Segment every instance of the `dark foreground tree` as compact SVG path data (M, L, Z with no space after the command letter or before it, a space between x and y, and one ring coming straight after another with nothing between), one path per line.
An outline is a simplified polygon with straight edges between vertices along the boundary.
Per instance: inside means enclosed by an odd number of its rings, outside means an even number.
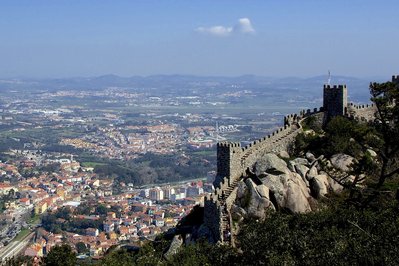
M50 251L46 257L44 261L46 266L75 266L76 264L76 254L69 245L65 244L62 245L53 247Z
M375 126L380 134L380 146L376 147L378 151L380 162L379 172L377 186L378 188L382 186L386 180L393 177L399 173L399 166L398 162L399 152L399 105L398 107L399 99L399 85L392 82L388 82L384 83L370 83L370 92L372 97L372 101L374 102L377 109L376 115Z
M82 242L78 242L76 245L76 249L79 254L83 254L88 252L89 250L86 245L86 244Z
M4 261L0 265L5 266L17 266L24 265L29 266L34 265L33 262L33 258L28 256L17 256L19 257L15 257L9 258Z
M334 206L315 212L304 214L285 214L277 212L272 213L264 222L247 221L241 229L238 240L242 251L242 265L398 265L399 261L399 223L397 203L391 202L391 205L386 205L379 209L359 209L346 204L338 204L334 201Z

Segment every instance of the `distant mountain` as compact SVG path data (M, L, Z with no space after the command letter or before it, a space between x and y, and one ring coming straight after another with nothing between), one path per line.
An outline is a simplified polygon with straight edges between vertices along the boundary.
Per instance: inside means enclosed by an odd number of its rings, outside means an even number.
M316 93L320 94L322 86L326 83L327 79L326 75L315 76L309 78L287 77L280 78L251 75L245 75L234 77L212 76L176 75L161 75L122 77L111 74L94 77L82 77L47 79L30 79L26 78L14 79L0 79L0 91L8 91L12 90L23 91L28 90L33 91L37 90L41 91L74 90L97 90L112 87L118 87L128 89L146 89L155 88L159 90L184 90L188 89L205 90L209 89L216 90L231 90L235 89L239 90L246 89L256 91L274 90L278 91L282 90L305 93ZM349 96L364 101L368 101L368 87L370 80L362 79L354 77L342 76L332 76L332 84L347 84L349 89Z

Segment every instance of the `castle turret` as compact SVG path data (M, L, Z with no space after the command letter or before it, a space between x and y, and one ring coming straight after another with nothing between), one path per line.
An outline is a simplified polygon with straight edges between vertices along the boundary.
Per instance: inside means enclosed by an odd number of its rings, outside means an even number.
M336 116L345 115L348 102L347 99L347 89L346 85L333 85L335 86L328 85L324 85L323 104L323 109L325 113L325 120L327 121Z
M399 75L393 75L392 78L392 82L398 84L399 84Z
M241 157L242 149L240 143L230 142L222 142L217 144L217 174L216 178L214 182L214 187L219 187L220 182L222 181L224 177L228 177L240 175L241 173L240 169L241 165Z

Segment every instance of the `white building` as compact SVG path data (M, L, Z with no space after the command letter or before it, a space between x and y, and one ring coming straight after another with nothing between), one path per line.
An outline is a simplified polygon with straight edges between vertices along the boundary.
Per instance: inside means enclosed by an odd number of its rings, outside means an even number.
M165 199L164 198L164 194L163 190L158 187L152 189L150 189L149 196L149 198L152 200L157 200L157 201Z

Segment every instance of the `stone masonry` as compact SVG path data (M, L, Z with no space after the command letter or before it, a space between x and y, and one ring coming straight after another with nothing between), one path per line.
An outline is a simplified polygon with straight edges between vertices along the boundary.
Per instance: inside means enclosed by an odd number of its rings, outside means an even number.
M324 85L323 92L323 107L325 111L325 120L327 121L331 119L332 117L341 115L341 116L345 115L346 111L347 103L347 89L346 85L330 86L332 85Z
M217 144L217 175L213 184L215 188L214 192L205 197L204 205L205 209L204 220L204 224L211 231L214 242L219 242L234 245L234 239L225 235L232 236L232 220L230 212L231 207L236 197L238 182L247 176L247 171L253 171L256 163L259 159L267 153L278 153L282 151L287 151L296 137L302 130L301 121L307 117L311 116L324 117L324 122L336 116L345 116L355 119L366 121L373 119L375 111L375 105L360 105L348 104L347 99L347 89L346 85L324 85L323 107L319 108L304 110L297 114L287 115L284 119L284 126L266 137L256 140L244 147L238 142L222 142ZM399 83L399 76L392 76L392 82Z

